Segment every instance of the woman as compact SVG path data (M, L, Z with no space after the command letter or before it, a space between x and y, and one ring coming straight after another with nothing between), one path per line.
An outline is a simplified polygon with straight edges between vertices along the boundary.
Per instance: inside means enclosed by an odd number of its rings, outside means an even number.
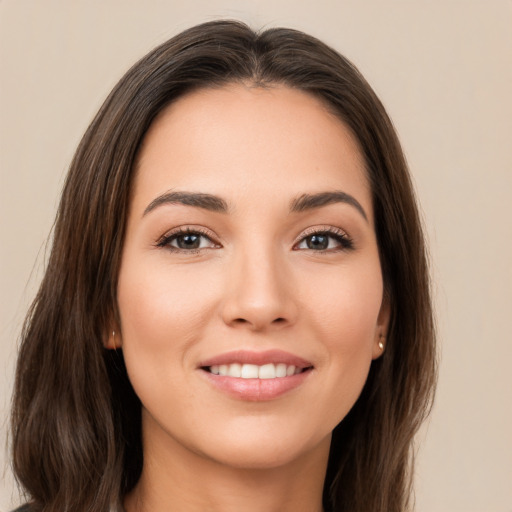
M290 29L271 29L258 34L236 21L217 21L193 27L155 49L135 65L116 86L87 131L72 162L59 207L48 268L25 325L17 370L12 420L14 472L31 500L30 510L61 511L281 510L385 512L409 510L411 504L412 438L431 406L435 376L434 332L423 236L407 167L392 124L370 86L347 60L314 38Z

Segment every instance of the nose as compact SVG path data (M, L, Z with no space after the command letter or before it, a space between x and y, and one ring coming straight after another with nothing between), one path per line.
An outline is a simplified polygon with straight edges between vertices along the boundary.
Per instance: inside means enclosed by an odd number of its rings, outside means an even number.
M297 296L290 270L287 266L284 257L271 248L255 250L252 243L252 249L236 255L227 275L226 292L222 307L222 316L225 323L231 327L244 328L254 331L264 331L284 328L295 323L298 315Z

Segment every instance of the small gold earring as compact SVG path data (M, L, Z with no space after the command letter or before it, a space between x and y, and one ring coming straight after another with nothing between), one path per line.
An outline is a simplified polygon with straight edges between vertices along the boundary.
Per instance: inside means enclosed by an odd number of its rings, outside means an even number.
M384 338L381 333L379 341L378 346L380 350L383 350L384 348L384 344L382 340L384 339Z

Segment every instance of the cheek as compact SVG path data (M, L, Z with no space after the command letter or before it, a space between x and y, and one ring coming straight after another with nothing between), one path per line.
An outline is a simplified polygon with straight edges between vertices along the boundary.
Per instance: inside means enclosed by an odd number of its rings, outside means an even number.
M208 307L210 284L191 270L186 269L176 272L158 262L154 265L137 265L136 262L127 261L120 271L118 294L118 300L123 330L123 339L127 342L139 342L144 340L144 346L150 343L169 345L169 340L173 339L180 343L184 340L183 336L194 332L193 327L200 325L205 311Z
M185 419L193 415L198 403L194 398L193 372L183 370L192 368L191 349L206 335L207 319L211 314L212 292L216 287L207 277L193 269L194 265L185 265L177 271L168 265L164 257L150 264L139 262L129 254L123 262L119 276L118 301L122 331L122 348L129 379L148 416L157 418L157 423L168 429L186 432L190 425Z
M315 329L328 345L344 352L357 352L365 347L370 349L374 339L382 300L383 288L380 267L374 264L342 268L337 272L331 272L325 276L317 276L316 282L320 285L309 289L308 300L310 309L315 318Z
M171 272L168 266L156 263L152 265L137 265L137 261L127 259L122 266L119 279L118 300L122 330L122 338L123 352L130 378L134 387L163 385L172 373L187 364L186 357L189 349L203 335L206 324L205 319L210 315L211 301L211 283L197 278L197 273L192 276L192 266L179 272Z
M326 409L330 405L332 409L332 425L337 424L348 412L358 398L367 378L372 359L374 345L377 334L378 320L382 299L382 280L379 266L367 265L360 270L352 267L345 272L333 273L323 289L318 288L310 295L311 313L314 317L313 330L322 342L324 350L324 359L319 369L325 371L325 384L322 407Z

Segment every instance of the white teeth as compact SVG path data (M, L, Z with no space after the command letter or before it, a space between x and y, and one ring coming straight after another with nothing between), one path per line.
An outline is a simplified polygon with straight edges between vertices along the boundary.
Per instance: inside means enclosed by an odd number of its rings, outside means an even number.
M230 365L229 366L227 374L227 375L231 377L235 377L237 378L241 377L242 371L242 365L237 363L235 363Z
M241 377L244 378L258 378L258 366L256 365L249 364L245 364L242 366Z
M281 378L286 376L287 370L287 365L282 363L276 365L276 377Z
M254 378L265 379L282 378L287 376L291 376L302 372L302 369L294 366L295 365L287 365L283 363L276 364L270 363L260 366L251 364L247 364L231 363L233 364L212 365L209 369L212 374L231 377L249 379L256 379Z
M276 369L274 364L267 364L259 367L258 376L261 379L272 379L276 377Z

